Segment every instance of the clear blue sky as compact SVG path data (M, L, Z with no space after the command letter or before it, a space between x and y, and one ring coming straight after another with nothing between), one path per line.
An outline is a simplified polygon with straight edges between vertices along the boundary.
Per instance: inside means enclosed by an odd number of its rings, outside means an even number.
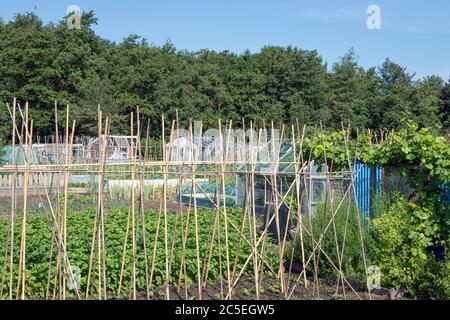
M380 65L386 57L404 66L411 72L417 72L418 77L436 73L448 81L450 73L450 0L369 0L287 0L283 1L277 0L130 0L123 1L101 0L2 0L0 6L0 16L6 21L12 20L14 14L34 10L45 22L61 20L66 13L67 7L72 4L78 5L82 11L94 10L100 24L94 28L99 35L117 42L133 32L144 37L158 46L170 39L178 49L196 50L206 48L217 50L227 50L238 53L248 49L252 52L257 52L265 45L291 45L306 49L317 49L330 66L352 46L360 58L360 62L364 67ZM382 30L370 30L366 29L367 7L372 4L377 4L381 9Z

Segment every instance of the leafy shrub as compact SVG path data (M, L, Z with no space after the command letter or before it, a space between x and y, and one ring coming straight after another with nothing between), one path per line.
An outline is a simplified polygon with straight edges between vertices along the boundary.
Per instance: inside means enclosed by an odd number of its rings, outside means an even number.
M414 289L415 296L420 299L450 299L450 263L448 259L444 261L437 261L431 254L428 258L421 272L418 276L419 281L415 284L416 286Z
M448 286L445 279L449 279L449 271L448 262L437 262L433 254L426 250L434 244L433 239L439 228L432 218L433 213L428 209L407 201L400 195L396 195L390 200L381 216L372 220L376 263L380 267L382 285L388 287L403 288L413 296L419 298L448 297Z

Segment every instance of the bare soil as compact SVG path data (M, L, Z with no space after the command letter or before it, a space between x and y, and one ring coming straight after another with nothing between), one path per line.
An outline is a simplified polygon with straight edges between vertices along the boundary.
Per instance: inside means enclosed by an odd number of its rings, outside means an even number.
M289 298L289 300L392 300L389 290L383 289L379 289L373 292L369 295L368 291L352 285L353 289L347 285L336 288L336 284L330 281L319 279L319 290L315 289L312 284L305 288L303 282L299 282ZM286 293L281 292L280 282L276 279L264 278L260 287L260 300L287 300ZM240 280L233 292L231 299L236 300L256 300L255 285L255 281L249 278ZM218 280L208 284L202 291L202 300L223 300L226 296L228 288L226 280L222 281ZM199 300L198 290L196 285L192 285L185 290L182 285L178 291L175 285L170 287L170 300ZM165 300L165 286L161 286L153 289L149 299L156 300ZM289 286L286 291L290 294L298 276L291 275ZM146 293L144 292L139 294L138 299L146 300ZM396 299L406 299L403 297L393 298ZM311 284L313 279L308 279Z

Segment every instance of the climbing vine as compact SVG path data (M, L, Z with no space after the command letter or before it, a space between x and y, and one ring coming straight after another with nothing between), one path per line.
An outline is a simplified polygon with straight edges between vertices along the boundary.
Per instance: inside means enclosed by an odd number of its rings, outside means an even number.
M352 138L348 131L344 130L319 134L310 139L305 141L303 152L310 155L317 163L325 163L334 170L348 170L350 161L358 160L370 165L382 165L388 172L393 171L397 174L406 177L410 187L415 190L415 204L433 212L430 218L440 226L440 231L436 240L442 240L447 241L449 237L450 221L450 212L448 204L443 198L450 185L450 146L446 137L437 135L429 128L422 128L412 121L405 121L405 127L397 132L392 132L383 139L374 135L371 131L359 133Z

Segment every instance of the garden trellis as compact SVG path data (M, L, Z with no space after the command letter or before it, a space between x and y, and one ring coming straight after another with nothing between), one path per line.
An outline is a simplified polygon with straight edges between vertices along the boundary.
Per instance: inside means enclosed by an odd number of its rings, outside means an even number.
M354 165L354 159L348 158L348 168L335 171L315 163L309 154L302 154L307 127L282 125L277 135L273 125L267 130L255 128L251 122L242 128L250 134L237 143L228 144L232 123L218 123L219 135L215 137L214 161L198 157L199 148L187 148L195 139L191 123L188 137L181 141L173 135L179 123L172 119L169 129L165 127L166 119L162 115L162 160L146 157L148 137L142 127L139 110L131 114L130 134L126 139L128 146L116 145L127 150L127 157L122 161L108 161L111 134L110 119L98 108L98 135L94 162L80 163L71 159L76 123L69 118L69 106L66 110L65 132L60 133L56 127L55 141L61 141L63 160L53 164L35 162L30 152L33 141L33 120L29 118L28 105L23 108L15 103L7 108L13 124L13 147L24 151L24 163L18 163L16 159L0 168L1 174L12 181L8 195L1 198L11 206L1 206L3 219L7 220L0 297L24 299L33 297L29 274L39 265L46 278L43 298L50 299L106 299L126 296L135 300L140 294L150 299L155 290L163 289L165 299L172 299L177 291L183 298L205 298L205 290L215 284L219 298L229 299L234 298L240 285L250 282L255 299L262 298L267 280L277 284L284 298L293 299L300 288L309 288L317 298L322 294L319 278L321 259L328 261L336 273L335 292L354 298L371 297L370 291L360 292L348 278L342 264L345 257L346 233L337 236L334 223L338 215L354 215L360 235L360 255L366 271L368 267L365 257L362 216L355 200L355 184L361 172ZM89 177L91 200L86 202L94 208L91 215L89 241L74 246L71 222L78 206L71 192L71 177ZM46 260L36 262L31 257L36 253L28 251L29 231L35 214L44 217L51 234ZM41 179L41 192L32 194L31 176L51 176L56 182L52 186L48 179ZM123 223L111 228L118 203L126 208ZM311 222L312 216L325 216L320 234L313 233ZM333 233L337 255L323 246L323 238ZM120 228L123 237L118 245L122 250L107 250ZM81 279L75 274L73 261L82 265ZM111 264L111 254L121 255L114 270ZM238 157L229 157L230 150L247 150ZM291 260L297 253L301 257L296 270ZM39 203L39 213L28 212L34 202ZM183 155L174 157L171 153L181 146ZM83 246L89 248L84 260L79 252ZM15 183L20 175L22 183Z

